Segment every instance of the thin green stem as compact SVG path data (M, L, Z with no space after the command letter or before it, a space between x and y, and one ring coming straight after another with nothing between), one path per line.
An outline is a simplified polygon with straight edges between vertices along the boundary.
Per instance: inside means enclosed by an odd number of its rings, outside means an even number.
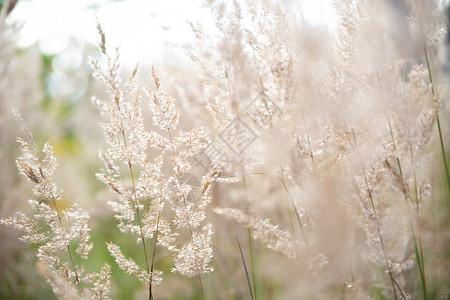
M201 291L202 297L203 300L205 299L204 293L203 286L202 282L201 277L202 276L198 275L199 283Z
M249 227L248 229L248 237L249 245L252 274L252 279L254 292L255 300L257 300L256 284L255 267L253 251L253 245L251 229ZM243 177L243 182L245 193L246 196L247 194L247 189L246 180L245 169L243 169L244 176ZM246 210L246 214L249 215L249 208L247 204Z
M441 152L442 154L445 171L446 178L447 182L447 186L449 194L450 197L450 175L446 157L446 153L443 139L442 134L440 122L438 113L437 115L436 113L436 119L438 130L440 142Z
M308 244L301 219L300 220L300 215L295 204L292 196L289 191L285 182L283 178L279 177L278 177L287 193L291 203L294 209L296 217L300 227L305 244L305 246L308 257L310 257L310 252Z
M152 286L153 276L154 262L156 251L157 241L159 226L161 212L159 212L158 215L156 228L155 235L154 243L153 248L152 259L150 273L150 288L149 286L150 299L153 299Z
M423 252L421 253L419 249L414 230L412 223L410 221L410 227L412 232L414 247L417 264L419 271L422 286L423 298L425 300L427 299L426 284L426 280L424 271L423 258Z
M310 252L303 224L301 220L300 215L296 206L293 198L283 178L279 176L273 175L266 173L261 172L258 172L250 174L253 175L267 175L276 177L281 183L287 194L291 204L294 209L294 212L298 223L301 230L302 235L305 245L306 251L309 258L310 256Z
M450 197L450 174L447 162L445 147L440 122L438 111L436 108L436 120L438 131L442 156L444 165L447 184L448 192ZM427 67L431 89L432 93L433 101L436 101L436 95L433 80L431 69L430 65L426 46L424 44L424 51Z
M390 278L391 284L393 291L395 299L399 299L398 298L395 286L397 286L402 294L402 292L393 276L390 265L383 239L381 232L381 227L376 209L371 189L370 188L366 174L362 161L355 133L352 130L352 134L358 154L359 160L363 175L366 187L374 217L378 236L380 243L384 256L387 271Z
M70 245L67 245L67 249L68 253L71 263L75 276L75 281L76 281L81 297L82 292L81 283L80 284L78 273L77 273L73 259L70 248ZM57 213L58 220L61 227L64 227L61 219L60 214L57 207L55 198L52 194L52 198L53 204Z
M417 180L414 160L412 154L412 150L410 149L411 158L414 172L414 182L416 201L416 214L419 232L419 247L418 245L415 232L410 218L409 222L410 226L415 250L415 254L420 276L424 298L425 300L427 299L426 288L426 284L424 268L424 264L422 240L420 234L420 226L419 203L419 199L417 187ZM403 174L401 165L399 157L398 157L396 145L391 125L388 118L388 123L390 132L396 155L397 162L399 171L399 175L403 184L404 179L403 178ZM404 196L406 202L408 197L408 196L405 192Z
M290 227L294 237L297 237L297 234L295 229L294 222L292 218L292 212L289 208L286 214L289 216L289 221ZM297 238L295 238L295 245L296 251L299 257L300 257L301 252L299 246L299 242Z
M248 272L246 265L244 256L242 250L239 240L237 236L237 234L235 234L235 235L238 245L240 253L244 268L246 276L248 286L250 294L252 300L254 299L252 289Z
M308 147L309 147L310 157L312 162L314 173L314 174L317 178L317 173L316 166L314 158L314 154L313 154L311 142L308 132L305 118L303 116L303 124L304 122L305 131L307 139Z
M140 220L140 216L139 203L138 203L136 190L134 177L131 159L128 159L127 163L129 168L132 183L134 202L137 220L139 227L140 231L140 235L142 242L145 260L147 274L151 275L149 266L148 262L148 258L146 248L145 240L143 232L142 225ZM128 148L127 143L123 122L121 119L121 132L124 144L125 147ZM151 300L152 299L151 294L151 287L152 283L150 281L149 286L149 300ZM116 102L117 108L119 112L121 110L120 106L118 102ZM139 97L139 93L137 93L136 97Z
M34 149L39 161L42 165L42 160L38 149L36 145L32 134L28 129L26 124L20 116L19 114L18 116L16 116L17 119L21 125L23 130L26 132L29 137L29 141ZM75 280L79 290L80 295L80 297L82 293L82 289L81 284L79 280L79 276L76 270L72 254L71 253L70 245L67 245L67 249L72 268L75 275ZM56 203L56 199L53 193L52 194L51 199L57 214L58 221L61 227L64 228L60 214ZM39 170L40 172L42 177L45 177L43 173L42 167L40 165Z
M202 275L198 274L198 278L201 291L202 297L203 300L205 299L204 294L203 286L202 283L201 276ZM192 242L193 241L194 241L193 237L193 233L192 229L190 225L189 215L187 215L186 217L189 225L189 230ZM186 210L187 209L187 205L186 200L183 196L183 202L185 206Z
M417 221L418 235L419 243L417 243L416 236L411 223L410 224L412 231L413 240L415 249L415 253L421 281L424 300L427 300L426 280L425 273L424 260L422 240L421 236L420 219L419 207L420 203L419 194L417 186L417 181L416 170L414 160L412 160L413 168L414 184L415 192L414 190L416 201L416 206L415 208Z
M213 246L214 255L217 259L220 265L221 265L226 277L232 281L232 284L236 300L243 300L243 295L242 297L239 287L238 289L239 284L235 281L237 280L235 276L233 276L233 272L231 270L229 265L224 256L221 252L217 247L218 246Z
M431 67L427 50L426 44L424 42L424 51L431 88L432 100L436 106L435 111L436 122L438 130L439 139L441 152L444 166L446 180L447 184L448 196L450 196L450 174L447 161L446 154L445 145L443 137L442 132L437 103L437 97L434 85ZM417 243L415 239L414 240L415 248L416 252L416 256L420 255L420 261L418 258L418 265L420 273L421 280L424 299L427 300L426 280L424 263L422 243L422 240L420 236L420 226L419 228L419 251L417 251ZM418 211L417 207L417 216L419 219ZM418 222L418 227L420 224Z
M205 299L204 293L203 286L200 273L199 275L198 273L198 278L201 291L202 297L203 300ZM189 230L192 242L193 240L194 242L193 236L193 232L190 224L189 215L186 215L187 221L189 225ZM167 128L169 135L170 142L172 143L173 139L170 128ZM187 205L186 200L183 196L183 202L185 206L186 210L187 209ZM200 197L204 194L202 192L202 194Z
M251 229L249 227L248 230L248 235L250 252L250 256L252 271L252 278L255 300L257 299L256 282L254 264L253 245ZM253 297L252 298L253 300Z
M387 122L388 120L388 125L391 137L393 144L394 149L396 157L397 164L399 171L400 176L403 177L403 173L400 161L397 150L397 148L393 132L391 123L388 117Z
M128 163L132 181L133 192L135 204L135 208L137 217L137 221L139 225L141 239L142 241L143 248L145 259L147 273L151 276L150 270L148 262L148 258L147 254L145 241L142 226L140 219L140 214L139 205L138 203L136 191L134 178L132 166L130 160ZM152 282L150 282L149 285L149 300L152 300L151 291Z

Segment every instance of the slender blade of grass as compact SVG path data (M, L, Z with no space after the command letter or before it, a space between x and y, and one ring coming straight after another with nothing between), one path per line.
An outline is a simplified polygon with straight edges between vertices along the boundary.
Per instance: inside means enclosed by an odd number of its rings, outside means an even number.
M413 226L410 221L410 226L412 233L413 240L415 253L418 269L419 268L420 277L422 286L423 296L423 300L427 300L426 282L425 277L423 266L423 257L420 253L415 234Z
M448 166L446 156L445 148L443 139L442 134L440 122L439 117L440 116L436 115L436 119L438 130L440 142L441 152L442 154L445 171L446 178L448 191L450 197L450 178Z
M237 236L237 234L235 234L235 235L238 245L240 253L244 268L246 276L247 282L249 289L251 297L252 300L254 300L253 292L252 291L252 287L251 285L249 276L245 261L245 259L242 250L239 240Z
M248 228L248 236L250 255L251 264L252 276L253 287L255 298L255 300L257 300L256 285L255 266L254 262L253 249L253 244L251 230L252 229ZM246 196L247 194L247 185L245 173L245 167L243 170L244 175L243 180L243 185L245 192ZM247 204L246 211L247 216L249 213L249 208ZM253 295L252 298L253 300Z
M448 191L450 197L450 175L448 167L446 155L445 146L443 139L442 133L438 111L436 111L436 120L438 131L440 144L441 148L441 152L443 160L446 178ZM436 95L434 87L431 69L430 65L427 50L425 45L424 47L424 51L427 67L430 82L432 93L433 100L437 99L436 98Z
M253 246L253 244L251 230L252 229L248 228L248 234L250 251L250 255L252 272L252 278L253 286L255 297L255 299L257 299L256 292L256 282L254 266Z

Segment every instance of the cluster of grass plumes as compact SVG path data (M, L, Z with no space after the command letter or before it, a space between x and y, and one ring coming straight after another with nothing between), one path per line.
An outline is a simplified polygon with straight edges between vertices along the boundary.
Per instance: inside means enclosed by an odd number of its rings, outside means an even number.
M27 177L34 185L33 193L36 198L27 201L33 211L31 216L18 212L16 216L0 219L0 224L11 226L23 232L21 240L29 244L37 245L37 256L42 265L48 267L48 271L43 267L43 271L56 294L62 297L76 298L77 294L87 299L109 299L109 265L106 264L100 273L86 273L84 266L75 264L74 257L75 253L83 260L87 259L92 246L89 240L89 233L90 229L88 225L89 216L76 202L70 207L61 210L60 204L62 197L62 192L57 186L53 178L56 167L56 159L51 146L46 142L41 153L38 149L30 132L26 129L26 125L19 114L15 112L16 117L28 134L29 141L18 138L22 154L16 160L16 164L21 174ZM64 256L68 257L68 261L62 260ZM79 292L74 291L74 284ZM77 247L73 249L75 242Z
M161 283L163 273L155 268L155 255L159 246L166 248L174 258L172 271L188 277L197 277L203 294L201 276L214 271L211 265L212 253L212 225L205 222L207 205L211 202L212 185L219 173L218 166L212 166L193 186L187 182L192 182L190 159L209 145L210 139L202 127L188 131L178 130L180 114L174 99L166 96L154 67L150 73L156 89L144 88L153 117L154 131L147 132L144 127L140 91L137 85L137 66L123 88L119 74L119 53L117 49L115 58L111 58L106 51L104 33L98 24L101 39L100 50L105 57L106 71L100 61L92 59L94 75L105 84L111 96L111 104L93 96L92 100L106 121L102 124L108 147L106 151L99 151L106 168L96 175L98 179L108 185L118 198L109 202L121 233L135 235L138 243L142 243L142 256L139 260L145 260L144 267L139 266L132 258L127 258L118 245L111 241L105 245L120 268L129 274L136 277L148 291L148 298L153 299L152 287ZM98 273L87 273L84 266L78 265L76 261L88 259L88 255L93 246L89 241L88 213L75 202L70 208L61 208L62 191L58 188L53 178L56 167L56 159L49 143L45 144L42 151L44 155L40 154L32 135L19 113L14 110L15 115L30 140L17 139L23 154L15 160L19 171L35 184L34 192L36 199L28 202L31 207L31 217L18 211L17 216L0 219L0 223L24 232L21 240L27 243L37 245L38 271L47 278L55 293L61 298L109 299L110 287L110 267L107 263ZM150 146L160 152L152 160L146 157ZM171 171L163 170L163 165L170 163Z
M376 297L380 295L397 299L434 297L448 289L443 283L449 277L436 278L435 274L446 272L435 249L445 249L446 222L441 223L439 235L433 232L432 206L445 206L448 195L439 193L439 184L432 186L429 171L432 160L446 173L445 149L438 116L446 91L441 75L443 60L440 49L446 31L436 2L428 1L408 1L394 9L388 1L338 1L335 6L342 19L336 39L326 39L319 29L302 29L289 9L271 1L252 3L209 1L208 6L217 18L215 35L211 36L199 26L193 26L200 46L193 49L192 58L197 65L204 83L202 92L210 115L206 120L214 120L219 138L213 140L217 149L225 149L217 158L228 157L228 170L243 184L230 187L220 204L218 212L249 227L248 235L285 254L298 263L292 271L301 273L292 292L301 297ZM253 276L265 276L255 266L253 249L250 242L249 247ZM436 137L442 151L433 153L430 146ZM236 157L236 147L245 142L247 147ZM258 295L257 279L253 278L252 295ZM289 228L293 237L286 243ZM226 137L237 134L232 141Z
M107 50L105 36L99 24L101 60L91 60L95 77L104 83L110 99L92 98L104 120L102 126L108 147L99 153L105 169L95 175L115 194L109 201L120 234L132 236L139 246L138 256L129 257L126 245L113 240L95 247L106 247L120 268L141 283L149 299L160 297L154 286L163 284L166 270L196 279L201 298L272 299L446 299L450 289L449 262L445 255L448 250L450 181L446 163L445 140L439 117L446 91L441 47L445 29L437 2L412 0L395 7L388 1L338 1L335 7L340 16L340 26L334 37L325 31L307 25L295 12L295 3L211 0L206 3L216 21L216 28L204 30L200 24L191 23L196 39L189 53L197 69L198 78L181 78L177 87L200 126L186 132L180 124L181 113L174 98L168 97L154 68L149 72L153 87L139 88L137 66L123 85L119 73L119 50L111 57ZM85 259L90 249L86 212L76 206L64 209L57 206L61 193L52 178L56 164L50 146L45 145L43 159L34 144L21 141L22 154L17 161L18 170L35 184L36 200L29 200L34 212L31 218L23 214L0 221L25 232L24 241L38 244L39 270L52 284L56 293L67 293L87 297L108 298L110 277L108 264L99 273L89 274L71 258L76 254ZM170 267L159 264L157 257L172 257ZM145 120L143 110L147 105L152 115L151 122Z
M174 99L166 96L159 79L153 67L151 74L156 90L145 89L153 116L152 121L156 130L148 132L145 130L141 110L141 101L140 92L136 84L137 66L133 71L126 85L126 90L122 92L118 75L118 52L115 58L108 57L105 46L105 35L98 24L101 39L100 48L107 60L107 70L103 71L98 61L92 61L96 77L103 81L110 92L112 103L106 103L94 98L95 103L106 121L102 124L109 147L106 152L101 152L100 156L106 165L105 172L97 174L98 178L106 184L117 194L118 200L109 202L113 208L121 232L137 235L138 242L141 242L145 258L145 270L141 270L132 259L126 259L118 246L108 242L108 249L115 258L119 266L128 273L137 276L143 285L149 289L149 298L152 298L152 286L159 284L162 280L160 271L154 269L154 261L157 245L167 248L174 256L174 271L189 277L197 276L202 289L201 275L214 271L210 264L212 256L211 236L213 232L210 224L204 224L206 216L205 211L211 199L211 184L219 172L216 167L212 167L210 172L204 176L200 183L201 192L193 197L192 191L193 187L185 182L191 168L189 160L207 147L210 142L208 136L201 127L188 131L178 130L180 115ZM116 161L126 164L132 184L132 188L127 188ZM152 159L147 159L147 152L149 147L161 152ZM167 203L173 214L172 219L166 219L164 209ZM172 172L162 172L163 165L166 160L172 165ZM150 259L147 243L153 239L153 253ZM183 238L186 233L190 236L187 241Z

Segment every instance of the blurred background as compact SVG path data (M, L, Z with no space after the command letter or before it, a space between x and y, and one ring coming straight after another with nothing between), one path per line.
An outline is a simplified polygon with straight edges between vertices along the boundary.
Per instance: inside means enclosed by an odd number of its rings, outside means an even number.
M105 93L103 87L93 81L88 57L98 57L96 19L101 23L107 39L107 47L111 49L120 46L122 69L125 75L139 62L143 73L148 75L151 65L155 65L160 72L169 94L177 96L178 91L169 85L175 81L171 74L190 72L194 67L187 55L189 44L193 42L194 37L188 22L212 25L214 21L207 10L203 8L201 0L72 0L11 0L7 8L4 0L0 1L0 217L11 216L16 210L27 211L26 200L33 196L27 180L18 176L14 161L19 152L15 137L25 135L10 112L12 106L21 112L39 146L48 140L54 147L58 162L57 182L64 190L64 201L70 203L78 199L89 212L95 222L92 238L98 246L111 239L132 245L128 253L131 257L140 250L133 239L128 240L115 229L114 221L100 203L104 203L110 195L104 192L104 186L96 180L95 174L101 167L97 154L103 140L99 125L100 121L97 111L90 99L94 94L100 97ZM51 289L36 271L34 253L18 240L19 235L16 231L0 226L0 299L55 299ZM329 0L311 0L297 3L298 16L313 27L322 28L332 39L339 21ZM113 267L114 280L121 283L121 290L115 295L120 299L132 299L139 290L139 283L118 269L104 246L95 247L90 257L99 264L92 267L98 270L104 261L109 261ZM164 298L164 285L171 286L174 299L189 295L195 299L196 282L183 281L174 283L169 277L160 288L160 297ZM146 84L151 80L148 76L141 76ZM399 12L405 7L398 5ZM164 257L159 263L164 266Z

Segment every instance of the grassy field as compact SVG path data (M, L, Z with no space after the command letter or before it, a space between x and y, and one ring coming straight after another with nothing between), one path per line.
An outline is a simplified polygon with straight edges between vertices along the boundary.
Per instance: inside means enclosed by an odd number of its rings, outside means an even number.
M196 39L184 48L192 63L186 65L166 63L159 66L138 66L130 70L121 66L120 48L107 39L115 32L105 32L98 20L99 45L83 49L83 63L79 70L67 70L66 76L81 85L71 97L55 93L55 67L59 56L46 55L35 49L18 49L14 39L20 28L6 21L14 1L0 1L0 198L0 259L0 299L392 299L450 299L450 179L447 160L449 117L447 101L448 61L447 10L442 2L421 0L395 1L344 0L333 3L341 21L335 33L307 23L295 1L240 1L212 0L204 2L215 22L212 29L197 21L189 24Z

